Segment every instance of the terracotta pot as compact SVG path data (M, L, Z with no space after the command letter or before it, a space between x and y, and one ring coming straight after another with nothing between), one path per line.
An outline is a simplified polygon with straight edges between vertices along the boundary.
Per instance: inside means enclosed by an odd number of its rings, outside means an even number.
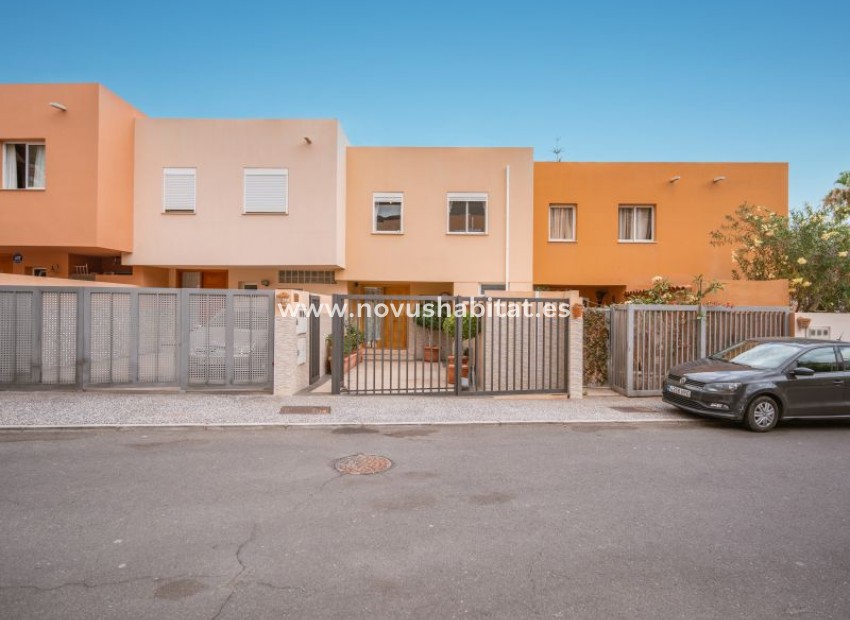
M801 329L806 329L810 326L811 322L811 318L807 317L799 316L796 318L797 326Z
M456 371L456 366L453 362L447 365L447 384L454 385L455 381ZM469 378L469 367L467 364L463 364L461 374L463 378Z
M423 349L423 360L426 362L439 362L439 346L425 346Z
M455 362L455 355L449 355L447 359L447 363L450 364L454 364ZM462 356L462 364L464 365L468 364L469 358L467 355L463 355L465 356Z

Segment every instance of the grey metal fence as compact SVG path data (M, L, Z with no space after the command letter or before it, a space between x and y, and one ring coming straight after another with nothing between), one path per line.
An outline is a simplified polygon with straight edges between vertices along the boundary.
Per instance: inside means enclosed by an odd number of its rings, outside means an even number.
M272 388L274 309L272 292L259 291L79 287L0 287L0 388L99 387L119 386L176 387L187 389L221 388L267 390Z
M790 310L782 307L742 307L736 308L669 305L644 305L628 304L611 307L611 325L610 384L614 390L629 396L658 395L662 393L663 381L671 367L712 354L747 338L788 336L790 332Z
M333 318L332 389L334 393L365 394L478 394L567 391L569 307L556 300L528 298L402 296L384 295L334 295L334 305L345 310Z

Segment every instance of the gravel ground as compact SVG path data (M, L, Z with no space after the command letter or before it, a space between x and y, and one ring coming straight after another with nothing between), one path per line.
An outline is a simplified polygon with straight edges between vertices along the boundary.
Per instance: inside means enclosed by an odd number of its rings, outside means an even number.
M492 397L418 396L353 396L311 395L284 397L254 394L86 392L7 392L0 392L0 427L131 425L331 425L499 423L696 421L700 419L661 403L659 398L629 399L615 395L572 400L562 396ZM330 407L330 413L281 414L282 406Z

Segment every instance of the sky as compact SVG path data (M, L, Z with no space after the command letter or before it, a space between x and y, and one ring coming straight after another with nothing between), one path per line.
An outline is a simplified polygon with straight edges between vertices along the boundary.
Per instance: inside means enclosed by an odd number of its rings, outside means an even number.
M533 146L536 160L552 160L557 138L565 161L781 161L790 163L789 205L819 202L842 170L850 170L850 47L847 43L850 4L847 0L773 1L647 1L395 2L301 0L206 2L47 1L6 3L0 15L4 53L0 82L100 82L152 117L339 118L352 145Z

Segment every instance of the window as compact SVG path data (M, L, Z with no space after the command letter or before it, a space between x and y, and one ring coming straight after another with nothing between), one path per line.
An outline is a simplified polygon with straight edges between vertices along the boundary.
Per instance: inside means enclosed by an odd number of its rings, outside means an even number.
M448 194L448 232L459 234L487 234L487 194L461 193Z
M288 170L271 168L245 168L244 173L244 213L267 214L286 214L288 210Z
M628 205L621 205L619 208L619 241L624 242L651 242L655 240L654 233L654 206Z
M194 213L196 206L196 170L192 168L164 168L163 173L163 212L168 213Z
M840 354L841 355L842 369L845 371L850 371L850 347L844 346L839 348Z
M809 368L816 373L834 372L836 369L836 357L833 347L824 347L812 350L802 355L798 358L796 366Z
M549 212L549 241L575 241L576 237L575 232L575 205L550 205Z
M403 232L403 194L399 193L377 193L373 195L373 233L394 233L399 234Z
M336 284L335 272L328 270L298 270L287 269L283 270L279 270L278 279L278 284Z
M8 142L3 144L3 189L45 189L45 159L46 155L44 143L18 143Z

